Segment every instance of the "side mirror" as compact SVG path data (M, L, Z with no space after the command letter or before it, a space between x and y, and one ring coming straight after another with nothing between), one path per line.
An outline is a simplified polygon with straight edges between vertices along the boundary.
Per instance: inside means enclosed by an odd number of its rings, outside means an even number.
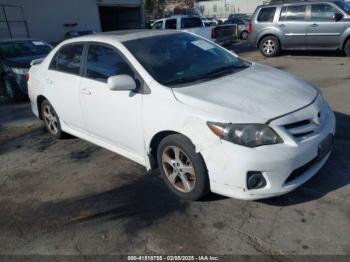
M334 21L340 21L343 17L344 15L341 13L335 13L333 16Z
M113 91L118 91L129 90L131 91L136 89L137 87L136 81L130 76L128 75L119 75L115 76L112 76L108 78L107 83L108 88Z

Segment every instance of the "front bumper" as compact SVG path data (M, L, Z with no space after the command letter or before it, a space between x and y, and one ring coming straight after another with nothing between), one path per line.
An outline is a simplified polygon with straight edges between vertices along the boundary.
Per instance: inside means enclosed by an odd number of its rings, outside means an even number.
M286 141L282 144L250 148L239 146L229 142L220 140L219 142L209 148L204 148L201 152L206 163L209 175L211 187L211 191L218 194L239 199L252 200L267 198L285 194L295 189L307 181L317 173L326 162L330 155L328 152L320 161L315 161L318 155L319 146L329 134L335 134L335 115L325 102L322 110L325 120L320 129L314 134L302 140L293 139L289 136L284 134L280 127L284 119L278 119L270 124L282 137ZM267 184L264 188L249 190L247 188L247 173L250 171L257 171L262 172ZM286 119L303 117L308 113L312 113L316 105L312 105L307 108L286 117ZM303 172L291 180L287 180L293 172L300 170Z

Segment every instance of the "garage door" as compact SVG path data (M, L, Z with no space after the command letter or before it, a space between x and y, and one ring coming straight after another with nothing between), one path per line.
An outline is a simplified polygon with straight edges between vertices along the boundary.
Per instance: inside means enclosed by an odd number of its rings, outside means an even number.
M140 15L141 17L140 8L138 7L129 7L107 6L100 6L99 9L102 31L124 30L129 29L137 29L141 28L141 20Z
M22 8L19 6L9 6L1 5L0 8L0 39L11 38L22 38L29 37L29 34L26 21L24 19Z

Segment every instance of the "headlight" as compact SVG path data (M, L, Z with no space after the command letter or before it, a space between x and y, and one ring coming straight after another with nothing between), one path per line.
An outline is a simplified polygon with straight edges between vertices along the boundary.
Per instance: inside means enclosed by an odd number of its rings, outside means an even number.
M25 68L12 68L12 71L16 74L22 75L26 75L29 71L29 69Z
M275 131L268 126L263 124L225 124L221 123L207 122L208 125L212 132L218 136L222 139L229 141L236 144L252 148L261 146L266 145L270 145L274 144L283 143L283 141L278 135Z

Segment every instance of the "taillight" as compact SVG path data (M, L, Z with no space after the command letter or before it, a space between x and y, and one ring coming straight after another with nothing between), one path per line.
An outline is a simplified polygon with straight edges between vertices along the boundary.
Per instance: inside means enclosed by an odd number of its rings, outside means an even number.
M25 78L28 83L29 80L29 73L26 73Z
M248 31L250 33L252 33L253 29L252 23L250 21Z
M216 39L217 35L216 32L215 28L216 30L215 26L214 28L212 28L211 34L211 38L214 39Z

